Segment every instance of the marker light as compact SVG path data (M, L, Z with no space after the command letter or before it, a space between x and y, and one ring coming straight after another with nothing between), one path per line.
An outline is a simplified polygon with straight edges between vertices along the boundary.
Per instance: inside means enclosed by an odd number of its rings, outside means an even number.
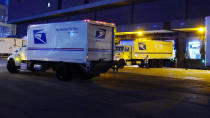
M88 19L83 20L86 22L90 22L90 20Z

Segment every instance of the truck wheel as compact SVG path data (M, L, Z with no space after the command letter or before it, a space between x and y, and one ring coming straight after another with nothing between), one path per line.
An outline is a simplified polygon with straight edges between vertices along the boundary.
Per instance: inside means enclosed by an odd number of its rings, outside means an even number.
M126 64L125 60L121 59L120 59L117 64L118 69L119 68L123 68Z
M15 61L12 59L10 59L7 64L7 70L11 73L18 73L19 72L18 68L15 64Z
M58 67L56 69L56 75L57 79L61 80L62 81L68 81L72 79L71 73L69 68L65 65L61 64L63 65L58 65Z

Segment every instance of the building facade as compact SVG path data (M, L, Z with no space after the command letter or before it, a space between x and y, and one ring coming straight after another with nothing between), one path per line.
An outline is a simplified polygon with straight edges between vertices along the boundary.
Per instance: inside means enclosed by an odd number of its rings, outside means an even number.
M8 18L8 5L7 7L8 3L8 0L0 0L0 37L7 37L11 35L15 35L16 31L16 29L15 25L9 24L7 24Z
M117 26L117 31L122 33L118 38L135 38L135 35L130 36L126 36L122 32L136 32L140 30L143 30L157 39L172 40L175 42L176 55L178 67L183 67L183 65L193 65L192 63L196 64L196 68L204 65L199 61L205 58L202 54L204 49L204 44L202 38L203 34L199 34L195 29L199 27L204 27L205 16L210 16L210 8L208 5L210 2L209 0L142 0L10 0L9 5L9 23L17 24L17 35L20 37L26 35L28 25L33 24L47 23L67 21L90 19L91 20L97 20L115 23ZM183 64L184 60L188 60L189 64Z

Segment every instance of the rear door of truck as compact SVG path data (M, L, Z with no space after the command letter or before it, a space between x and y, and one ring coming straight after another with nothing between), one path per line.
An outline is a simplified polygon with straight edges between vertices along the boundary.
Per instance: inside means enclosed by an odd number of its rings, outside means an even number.
M106 61L112 61L113 59L114 41L114 27L102 25L93 24L89 23L88 26L88 41L88 56L87 54L88 61L97 61L101 60Z

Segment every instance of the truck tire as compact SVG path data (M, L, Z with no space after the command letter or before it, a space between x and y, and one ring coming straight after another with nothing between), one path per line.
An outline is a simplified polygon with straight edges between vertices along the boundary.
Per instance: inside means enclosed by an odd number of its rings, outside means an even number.
M137 67L144 68L144 61L140 61L142 62L141 63L137 65L139 66Z
M56 68L56 75L57 79L61 80L62 81L68 81L72 79L71 70L68 66L63 64L59 64Z
M121 69L122 68L126 65L126 63L124 59L120 59L117 64L117 67Z
M7 70L11 73L18 73L19 71L18 67L15 65L15 61L13 59L9 59L9 60L7 64Z

